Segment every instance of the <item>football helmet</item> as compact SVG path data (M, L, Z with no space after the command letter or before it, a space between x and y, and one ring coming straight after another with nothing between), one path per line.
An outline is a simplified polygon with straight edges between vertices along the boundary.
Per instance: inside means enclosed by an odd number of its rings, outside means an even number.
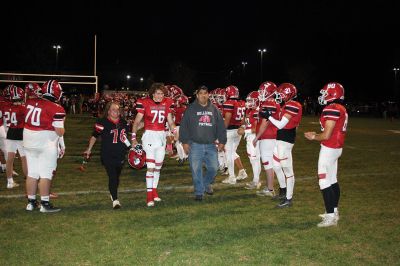
M43 96L49 96L53 98L57 101L59 101L62 95L62 88L60 84L59 84L57 80L50 80L46 82L42 85L41 93L42 91Z
M181 105L187 105L189 102L189 100L187 96L183 94L179 96L177 100L177 102Z
M278 88L276 93L275 95L275 99L277 103L287 102L288 101L296 97L297 95L297 89L293 84L289 83L282 83Z
M13 101L22 101L24 98L24 90L22 88L14 86L12 86L10 93L10 99Z
M342 85L336 82L332 82L325 85L320 92L321 94L322 95L318 97L319 104L322 105L326 105L326 104L335 100L344 100L344 89Z
M10 99L11 94L11 90L12 91L14 87L16 87L15 85L11 84L12 85L8 85L3 91L3 96L8 99Z
M259 105L259 95L258 91L253 91L249 93L246 98L246 102L245 104L246 108L250 109L254 109L258 107Z
M131 167L135 169L140 169L144 167L146 162L146 154L141 144L137 144L137 145L130 149L130 150L128 154L128 162L130 166Z
M225 89L226 93L226 97L227 99L234 98L239 98L239 89L235 86L231 85L229 86Z
M29 83L25 85L25 91L28 97L41 97L42 93L41 92L41 87L36 83Z
M216 96L215 94L216 100L218 105L223 105L223 104L226 100L227 96L226 98L226 90L222 88L217 88L216 91Z
M277 87L275 83L269 81L265 81L267 82L264 82L260 85L258 90L259 94L259 101L262 102L266 101L269 98L275 95L276 91L277 91Z

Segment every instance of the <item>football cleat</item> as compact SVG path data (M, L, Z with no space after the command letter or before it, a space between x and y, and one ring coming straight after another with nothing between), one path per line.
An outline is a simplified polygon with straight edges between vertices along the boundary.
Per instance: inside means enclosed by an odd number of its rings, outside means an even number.
M38 208L38 202L35 200L31 200L33 201L29 201L26 207L26 211L32 211L37 208Z
M321 222L316 225L321 228L324 227L336 226L337 225L337 221L334 215L335 214L327 214L321 219L323 219L322 222Z
M114 200L113 203L113 209L117 209L121 208L121 204L120 204L119 200Z
M7 184L7 189L11 189L14 188L19 187L19 184L15 182L10 183L9 181Z
M262 184L260 183L262 182L255 183L257 182L248 182L250 183L246 183L245 188L246 189L250 190L255 189L260 189Z
M58 212L62 209L54 207L50 202L46 201L41 201L41 203L40 212L45 213L51 213Z
M279 208L283 208L290 207L292 206L292 199L289 199L291 200L285 198L285 199L275 207Z
M241 169L238 174L236 179L238 180L242 180L247 178L248 176L245 170L246 169Z
M227 178L222 181L222 183L227 184L236 184L236 178L233 176L231 176Z
M269 190L268 187L265 187L263 190L259 191L256 192L256 195L261 196L267 196L271 197L275 196L274 190Z
M147 202L147 207L153 207L155 205L154 201L151 201Z

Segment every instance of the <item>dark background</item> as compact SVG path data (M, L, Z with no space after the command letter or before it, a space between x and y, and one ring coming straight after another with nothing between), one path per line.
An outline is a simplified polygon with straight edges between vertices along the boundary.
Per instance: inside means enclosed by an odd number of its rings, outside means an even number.
M258 87L261 82L259 48L265 48L269 51L263 55L263 81L269 80L277 83L290 82L297 86L302 95L316 95L326 82L335 81L342 83L346 91L346 99L356 101L399 99L399 86L396 81L394 67L400 67L399 22L399 4L394 1L377 1L370 3L347 1L284 1L278 1L202 2L154 1L139 4L132 1L111 1L104 3L97 1L70 1L30 3L17 2L3 8L1 13L0 72L12 71L30 73L55 73L56 52L51 45L60 44L57 73L70 74L93 74L94 35L97 34L97 69L101 90L106 84L111 88L119 88L127 85L126 74L133 76L129 81L131 87L146 87L152 80L179 84L187 94L191 92L201 83L213 88L235 84L240 88L242 96ZM139 77L145 77L144 84L140 84ZM242 61L248 64L243 68Z

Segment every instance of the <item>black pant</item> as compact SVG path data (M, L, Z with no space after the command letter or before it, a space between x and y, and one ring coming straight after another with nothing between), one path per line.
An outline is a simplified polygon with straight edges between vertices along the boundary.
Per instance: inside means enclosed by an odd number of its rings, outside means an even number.
M123 163L115 163L109 162L104 164L106 171L109 178L109 182L108 184L110 193L114 201L118 199L118 194L119 178L123 167Z

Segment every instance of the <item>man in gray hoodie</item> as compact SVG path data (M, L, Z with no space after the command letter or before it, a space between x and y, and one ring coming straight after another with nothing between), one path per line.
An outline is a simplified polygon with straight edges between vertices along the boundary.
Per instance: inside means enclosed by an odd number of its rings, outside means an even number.
M227 140L226 130L221 113L215 105L213 105L209 99L209 89L205 86L200 86L196 92L196 99L187 109L184 114L180 125L179 140L182 142L185 153L189 155L189 160L192 176L194 188L195 200L202 201L204 192L210 195L213 194L212 184L216 175L218 167L217 149L222 151ZM203 173L203 165L205 166L207 172ZM218 148L215 146L218 142Z

